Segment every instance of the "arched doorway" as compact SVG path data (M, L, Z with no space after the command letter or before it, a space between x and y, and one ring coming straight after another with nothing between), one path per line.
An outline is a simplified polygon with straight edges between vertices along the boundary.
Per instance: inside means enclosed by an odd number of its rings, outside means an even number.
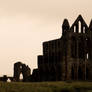
M79 65L78 72L78 80L83 80L83 74L82 69Z
M89 72L88 68L86 68L86 80L90 79L88 78L89 74L88 72Z
M71 79L74 80L74 67L72 67L71 70Z
M20 73L19 80L22 81L23 79L23 75L24 74Z

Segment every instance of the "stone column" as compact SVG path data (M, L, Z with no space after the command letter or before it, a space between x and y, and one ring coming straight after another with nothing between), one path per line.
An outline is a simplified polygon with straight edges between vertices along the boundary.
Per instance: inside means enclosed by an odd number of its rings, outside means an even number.
M76 69L76 80L78 80L78 74L79 62L79 42L77 37L76 42L76 66L77 64Z
M85 59L83 66L83 80L86 80L86 63L87 61Z
M71 46L72 42L71 44L71 33L69 33L69 39L67 39L67 54L66 59L67 57L66 62L66 67L67 65L66 69L67 67L66 71L67 75L66 73L66 80L71 80L71 73L72 67L71 54L71 48L72 50Z
M75 63L74 70L74 80L78 80L78 65L79 64Z

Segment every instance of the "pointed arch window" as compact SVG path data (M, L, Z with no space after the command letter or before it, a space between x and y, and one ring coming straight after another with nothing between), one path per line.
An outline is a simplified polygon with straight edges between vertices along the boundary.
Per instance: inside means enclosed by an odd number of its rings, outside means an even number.
M83 27L83 33L85 33L85 27Z
M79 28L79 33L81 33L81 22L80 21L78 22Z
M76 32L76 26L74 26L74 32Z

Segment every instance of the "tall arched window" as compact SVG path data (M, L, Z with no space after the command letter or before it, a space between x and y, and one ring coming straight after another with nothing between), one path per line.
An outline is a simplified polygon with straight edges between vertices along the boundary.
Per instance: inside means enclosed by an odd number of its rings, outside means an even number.
M76 32L76 26L74 26L74 32Z
M85 33L85 27L83 27L83 33Z
M81 22L80 21L78 22L79 28L79 33L81 33Z

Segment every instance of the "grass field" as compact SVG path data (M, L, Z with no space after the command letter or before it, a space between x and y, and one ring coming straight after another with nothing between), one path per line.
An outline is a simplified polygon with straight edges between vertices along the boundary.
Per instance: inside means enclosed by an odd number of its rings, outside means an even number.
M0 92L92 92L92 82L38 82L28 83L18 82L20 83L16 82L8 83L0 82Z

